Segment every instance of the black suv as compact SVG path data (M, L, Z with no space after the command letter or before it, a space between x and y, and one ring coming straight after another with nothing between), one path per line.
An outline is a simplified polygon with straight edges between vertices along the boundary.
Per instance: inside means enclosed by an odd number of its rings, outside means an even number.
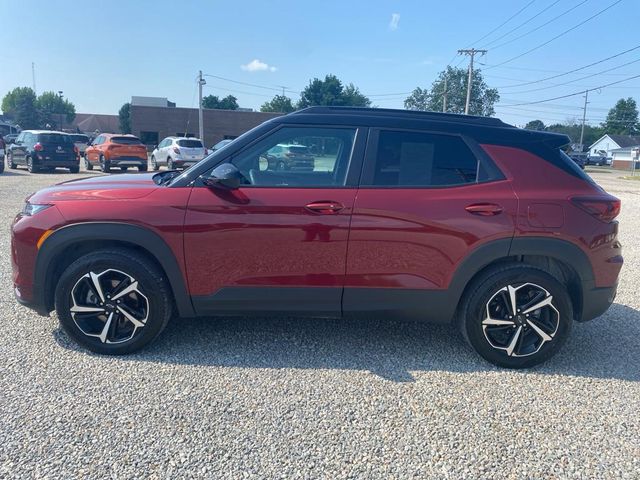
M27 130L21 132L14 142L8 147L7 156L7 165L14 170L19 165L25 165L32 174L42 170L52 170L57 167L68 168L71 173L79 173L79 159L78 150L73 141L72 137L66 133L42 130Z

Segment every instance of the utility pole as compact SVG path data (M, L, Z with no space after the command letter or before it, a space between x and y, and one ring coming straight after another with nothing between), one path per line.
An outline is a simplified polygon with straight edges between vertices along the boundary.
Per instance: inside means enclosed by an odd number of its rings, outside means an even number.
M583 148L583 142L584 132L586 117L586 112L588 101L588 94L589 90L585 90L584 100L583 114L581 131L580 138L580 147L581 153L584 149Z
M280 85L277 85L277 87L282 88L282 94L283 98L285 95L285 91L287 87L288 89L288 87Z
M35 74L35 64L36 63L32 62L32 84L34 93L37 95L36 87Z
M444 85L443 99L443 103L442 112L445 113L447 108L447 72L445 72Z
M202 87L206 84L206 80L203 79L203 75L200 69L198 78L199 96L199 137L202 142L205 142L204 137L203 111L202 98Z
M473 68L474 58L475 54L479 54L484 55L488 50L484 50L472 48L473 49L464 49L458 50L458 54L462 54L471 56L470 61L468 73L468 79L467 92L465 110L465 114L469 114L469 108L471 95L473 72Z

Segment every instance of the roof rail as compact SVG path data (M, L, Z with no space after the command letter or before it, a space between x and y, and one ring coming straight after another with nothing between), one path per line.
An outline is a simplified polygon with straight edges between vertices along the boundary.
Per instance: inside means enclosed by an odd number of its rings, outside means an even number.
M294 115L301 114L344 114L382 116L401 116L413 118L428 119L436 121L455 122L498 127L509 127L516 128L511 125L504 122L497 118L450 113L444 113L429 111L424 111L397 109L378 108L339 106L312 106L293 112Z

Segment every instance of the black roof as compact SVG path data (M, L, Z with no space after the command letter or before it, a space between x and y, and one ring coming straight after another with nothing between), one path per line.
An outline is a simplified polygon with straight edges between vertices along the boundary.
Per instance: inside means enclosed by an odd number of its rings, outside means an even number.
M611 134L607 135L614 141L622 148L630 147L633 146L640 145L640 136L627 135Z
M416 129L427 129L431 131L461 134L475 138L479 143L486 142L507 145L511 144L543 142L556 147L564 146L570 143L569 137L563 134L521 129L495 118L459 114L393 109L354 107L312 106L269 121L279 123L297 123L324 124L328 121L327 116L331 116L331 123L342 125L362 124L374 127Z

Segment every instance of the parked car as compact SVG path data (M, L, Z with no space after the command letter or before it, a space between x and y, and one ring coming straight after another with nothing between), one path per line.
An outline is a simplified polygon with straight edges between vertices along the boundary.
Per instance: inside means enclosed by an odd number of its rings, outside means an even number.
M267 151L263 157L268 163L269 170L313 170L315 161L313 155L311 155L308 146L296 144L278 144Z
M129 167L135 167L141 172L147 171L147 151L145 145L136 137L132 135L110 134L99 134L85 152L84 162L86 170L92 170L96 165L105 173L110 172L112 168L116 167L125 172Z
M223 148L230 144L233 140L234 139L224 139L222 140L211 147L211 152L214 152Z
M88 136L84 134L70 134L71 137L75 145L78 149L80 156L84 157L86 149L91 142Z
M602 166L609 165L612 163L611 162L607 157L603 156L595 155L597 156L587 156L585 160L585 165L591 165Z
M4 172L5 162L5 153L4 148L0 148L0 173L2 173Z
M79 173L79 155L78 150L73 143L72 138L67 133L45 130L23 130L12 144L7 148L7 164L9 168L14 169L21 165L26 166L29 172L36 173L42 170L53 170L58 167L68 168L71 173Z
M12 143L15 141L19 134L17 133L12 133L8 134L3 136L3 137L7 145Z
M157 171L161 165L166 165L169 170L190 167L202 160L207 154L205 147L200 139L191 137L167 137L161 141L152 153L151 160L151 165L152 169Z
M586 160L586 156L570 154L571 161L572 159L580 169L584 169L585 168Z
M19 302L46 316L55 308L63 330L84 348L104 354L126 354L140 349L160 334L174 311L183 317L256 314L260 316L290 314L318 317L381 316L456 324L476 351L489 362L509 368L531 367L553 356L566 341L574 321L591 320L606 311L614 299L622 260L617 221L621 201L605 192L559 148L570 142L566 135L521 130L493 118L383 109L312 107L265 122L186 171L89 178L44 189L32 195L12 225L13 288ZM271 170L259 159L278 145L297 145L309 138L322 146L330 171Z

